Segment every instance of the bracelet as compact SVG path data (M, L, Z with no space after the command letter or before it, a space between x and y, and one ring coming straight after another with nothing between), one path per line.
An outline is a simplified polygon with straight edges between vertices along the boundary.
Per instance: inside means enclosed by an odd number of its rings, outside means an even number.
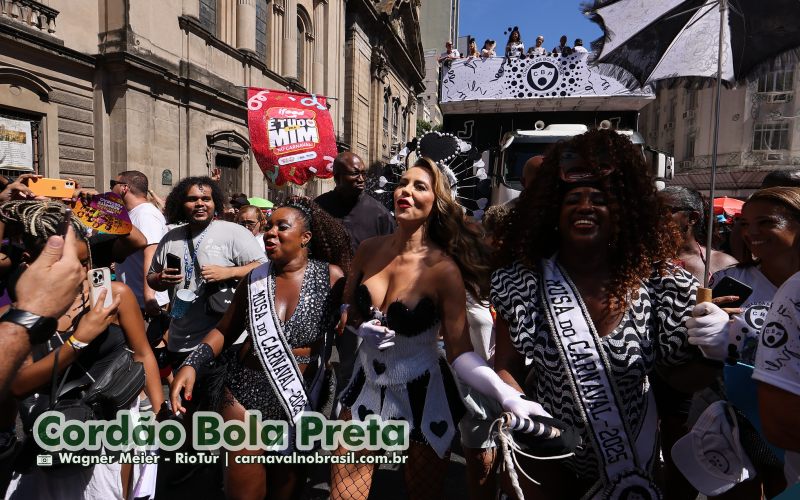
M76 339L74 335L72 335L67 339L66 343L70 344L72 348L76 351L81 351L79 350L83 349L89 345L90 344L86 343L80 341Z
M201 343L193 350L185 360L180 367L186 366L190 366L197 370L208 365L212 361L216 358L211 347L211 346L205 343Z
M347 311L350 306L349 304L341 304L340 307L340 315Z

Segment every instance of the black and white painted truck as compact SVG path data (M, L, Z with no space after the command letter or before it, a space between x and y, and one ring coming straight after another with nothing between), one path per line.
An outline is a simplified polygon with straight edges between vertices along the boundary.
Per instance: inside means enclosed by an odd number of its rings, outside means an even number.
M674 159L669 155L646 146L644 139L638 132L639 111L656 97L649 88L632 91L616 80L605 75L596 67L587 62L587 54L576 53L567 57L545 55L525 58L469 58L452 61L442 67L438 101L444 117L443 131L470 143L483 153L483 160L491 186L490 204L503 203L518 196L521 189L521 173L523 165L530 157L544 153L550 145L582 133L593 127L611 128L630 138L633 143L640 146L659 187L674 176Z

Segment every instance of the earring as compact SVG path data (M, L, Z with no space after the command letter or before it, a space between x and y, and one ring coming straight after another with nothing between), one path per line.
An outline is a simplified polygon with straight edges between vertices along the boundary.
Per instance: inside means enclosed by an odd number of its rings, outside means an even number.
M301 242L300 246L301 248L305 248L307 245L308 244L304 243Z

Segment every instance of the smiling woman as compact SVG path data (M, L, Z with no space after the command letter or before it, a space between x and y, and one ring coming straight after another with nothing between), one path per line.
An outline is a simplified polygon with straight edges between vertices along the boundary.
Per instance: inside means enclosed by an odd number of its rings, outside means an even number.
M536 182L522 193L501 239L503 266L492 275L491 301L497 311L495 369L506 382L519 386L530 396L535 396L554 417L580 430L585 446L560 465L545 467L544 462L522 463L527 472L543 483L540 487L519 477L526 498L578 498L584 496L622 499L625 488L646 488L652 492L651 498L658 498L651 471L658 418L647 375L657 367L665 369L680 365L685 371L700 353L688 343L685 324L695 300L696 281L686 272L669 265L678 240L675 229L662 211L641 154L627 139L612 131L594 130L552 147L537 173Z

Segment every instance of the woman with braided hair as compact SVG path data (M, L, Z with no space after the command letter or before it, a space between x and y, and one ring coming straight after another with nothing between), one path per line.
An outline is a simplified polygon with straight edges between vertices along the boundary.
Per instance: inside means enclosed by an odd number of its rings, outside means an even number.
M198 370L233 344L244 329L248 331L248 338L240 348L226 351L223 357L226 363L221 411L223 419L244 421L246 410L259 410L263 419L293 421L303 409L319 410L320 403L333 389L332 380L326 380L325 375L339 310L345 272L349 269L351 253L349 239L342 225L307 198L294 197L273 211L266 224L264 239L269 262L253 270L238 286L232 303L216 328L207 335L178 371L172 384L170 394L173 410L185 412L181 396L190 401ZM230 451L225 486L227 496L233 498L296 498L304 486L304 468L299 465L269 465L238 463L236 458L243 455L262 455L264 450Z
M100 293L94 305L90 300L90 287L88 275L76 292L72 306L59 318L56 333L44 344L36 345L11 384L11 394L18 399L30 398L38 402L50 393L51 377L55 367L62 384L75 386L58 398L76 396L101 374L104 367L125 348L132 350L134 360L143 364L145 372L145 391L155 408L160 408L164 400L157 363L145 334L143 319L135 296L127 286L118 282L112 282L113 300L109 307L103 307L106 291ZM67 491L85 498L121 498L127 489L130 468L119 464L97 465L90 467L74 466L70 474L36 467L31 463L22 465L23 472L12 479L6 498L58 498ZM19 238L24 246L21 267L23 271L39 255L49 237L57 234L65 215L66 205L55 201L21 200L0 204L0 221L5 224L5 236ZM69 221L76 235L76 252L87 273L92 267L92 261L85 235L85 228L73 214ZM100 419L114 417L104 414L95 416ZM37 403L22 406L37 408ZM34 421L23 417L23 422Z

